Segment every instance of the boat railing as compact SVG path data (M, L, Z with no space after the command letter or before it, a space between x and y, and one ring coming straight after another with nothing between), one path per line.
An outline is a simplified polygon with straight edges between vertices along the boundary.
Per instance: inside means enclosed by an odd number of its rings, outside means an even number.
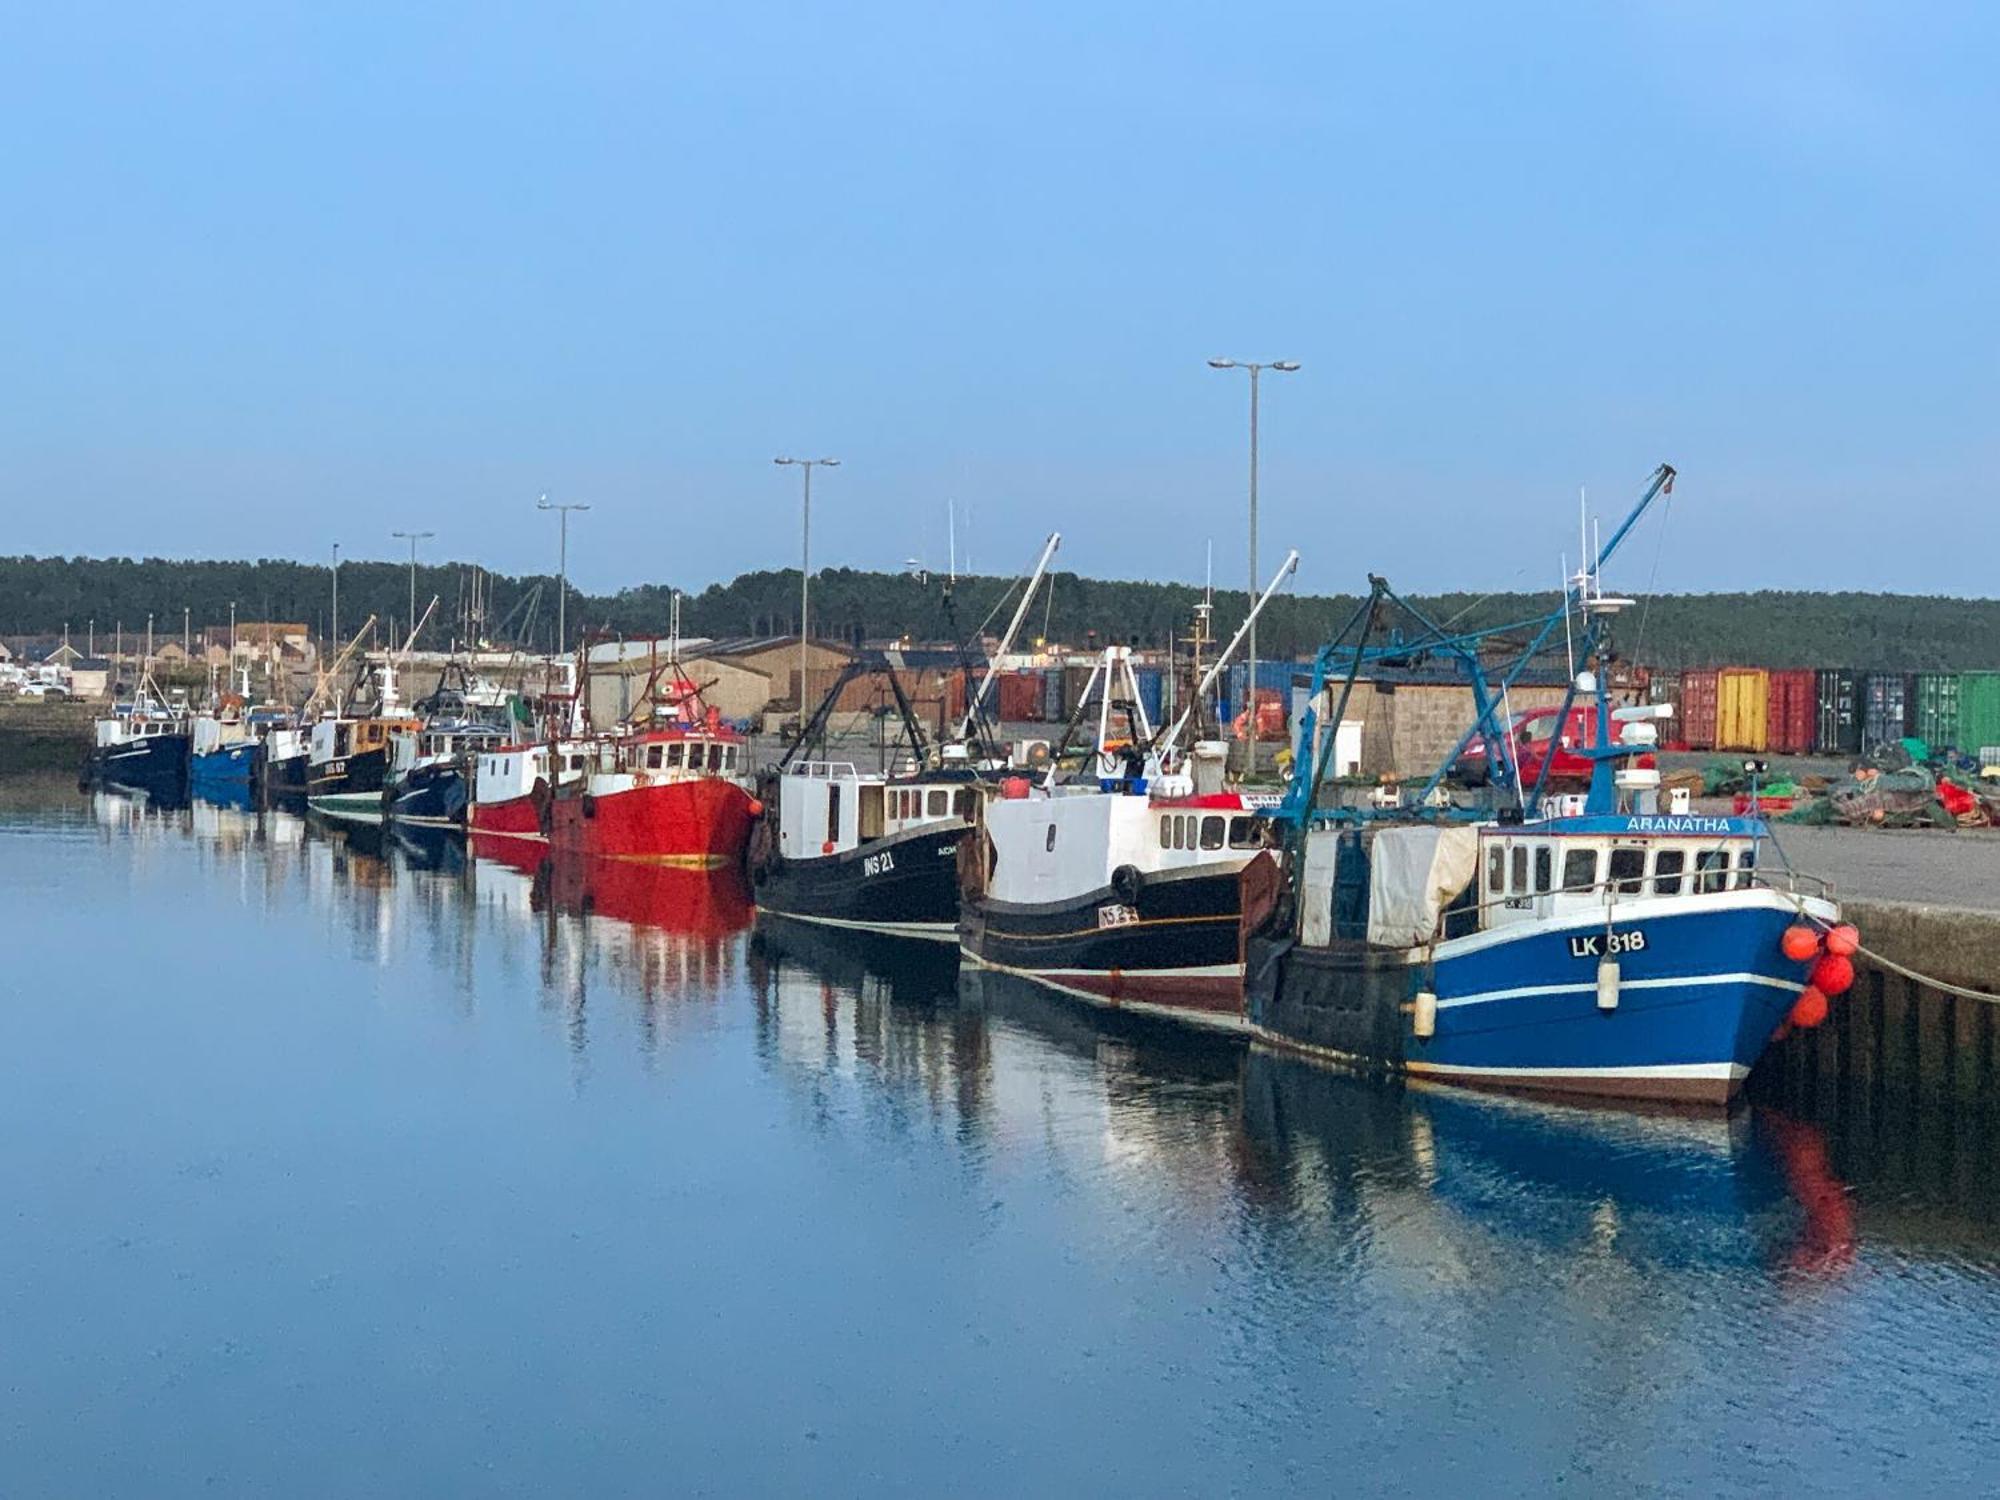
M1469 904L1450 906L1440 913L1427 944L1433 947L1447 939L1447 927L1456 919L1475 916L1481 929L1488 929L1487 913L1495 909L1517 911L1531 909L1534 903L1551 897L1601 894L1606 921L1613 920L1619 901L1682 899L1689 896L1716 895L1758 887L1783 896L1836 900L1835 887L1831 880L1791 870L1766 871L1760 868L1714 872L1728 883L1711 890L1701 890L1698 882L1709 878L1709 872L1690 871L1682 877L1691 888L1666 896L1648 889L1627 892L1617 888L1631 878L1602 876L1591 882L1481 899ZM1642 886L1651 886L1653 877L1639 877Z

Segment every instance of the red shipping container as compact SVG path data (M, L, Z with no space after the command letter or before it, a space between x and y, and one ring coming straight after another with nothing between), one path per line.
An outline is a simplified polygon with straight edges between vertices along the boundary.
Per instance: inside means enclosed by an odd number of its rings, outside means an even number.
M1688 670L1682 674L1677 738L1691 750L1705 751L1714 749L1717 733L1718 673L1715 668Z
M1029 672L1009 672L1000 674L997 679L997 705L989 702L989 708L997 707L999 720L1004 723L1040 722L1043 710L1043 682L1040 674Z
M1778 754L1809 754L1813 749L1817 724L1817 674L1814 669L1783 669L1768 672L1767 727L1767 751Z

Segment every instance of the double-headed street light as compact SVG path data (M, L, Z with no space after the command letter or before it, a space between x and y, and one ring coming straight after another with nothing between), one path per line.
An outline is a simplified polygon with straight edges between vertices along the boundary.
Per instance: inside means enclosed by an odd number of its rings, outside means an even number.
M1283 373L1295 372L1301 367L1297 361L1242 361L1226 358L1211 358L1207 364L1218 370L1242 369L1248 371L1250 383L1250 432L1248 498L1248 583L1250 607L1254 609L1260 588L1258 561L1259 384L1261 373L1267 369ZM1257 647L1256 626L1253 618L1247 637L1247 734L1245 764L1246 775L1255 770L1257 751Z
M815 466L837 467L841 461L831 458L803 459L792 457L776 457L773 462L781 466L800 466L803 472L801 596L799 669L799 708L801 732L804 727L806 711L805 699L806 689L809 594L810 507L812 472Z
M410 544L409 583L409 620L410 638L413 644L416 625L415 599L416 593L416 561L417 545L419 541L432 538L437 534L433 531L425 530L412 532L398 531L391 532L395 538L408 540Z
M591 509L588 503L568 503L552 504L545 493L538 497L537 510L559 512L559 534L558 648L556 655L561 656L566 648L566 547L567 519L570 512Z

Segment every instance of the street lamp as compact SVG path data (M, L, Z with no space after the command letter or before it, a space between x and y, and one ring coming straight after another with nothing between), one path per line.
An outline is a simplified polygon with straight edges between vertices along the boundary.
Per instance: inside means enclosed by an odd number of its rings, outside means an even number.
M838 467L841 460L831 458L803 459L788 457L776 457L773 462L781 466L800 466L803 472L801 600L799 666L799 708L801 732L804 727L806 711L807 653L809 602L810 501L813 467Z
M558 644L557 655L561 656L566 648L566 543L567 521L569 512L590 509L590 505L579 503L551 504L545 493L538 498L537 509L544 511L554 511L559 513L560 542L559 547Z
M393 537L407 540L410 545L409 580L409 620L411 632L410 641L414 644L417 617L414 605L416 592L416 554L419 541L432 538L437 534L433 530L411 532L399 531L392 532Z
M1284 360L1256 362L1212 357L1207 364L1218 370L1243 369L1248 372L1250 383L1250 446L1248 492L1248 564L1250 605L1254 609L1260 587L1258 563L1258 526L1259 390L1261 373L1267 369L1283 373L1295 372L1301 367L1297 361ZM1253 617L1247 637L1247 694L1245 775L1254 774L1257 752L1257 648L1256 625Z

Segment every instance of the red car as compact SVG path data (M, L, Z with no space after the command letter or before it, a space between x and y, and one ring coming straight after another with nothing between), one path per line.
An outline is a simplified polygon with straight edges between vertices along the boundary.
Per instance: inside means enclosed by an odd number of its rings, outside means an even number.
M1573 753L1573 747L1595 745L1597 732L1597 711L1594 705L1571 706L1566 719L1558 706L1533 709L1515 715L1508 725L1508 738L1523 787L1531 786L1541 774L1543 763L1549 761L1548 785L1580 785L1589 782L1593 766L1589 758ZM1485 785L1489 779L1488 748L1484 736L1475 736L1454 764L1453 778L1467 785ZM1652 769L1658 764L1655 755L1648 753L1631 758L1626 764Z

